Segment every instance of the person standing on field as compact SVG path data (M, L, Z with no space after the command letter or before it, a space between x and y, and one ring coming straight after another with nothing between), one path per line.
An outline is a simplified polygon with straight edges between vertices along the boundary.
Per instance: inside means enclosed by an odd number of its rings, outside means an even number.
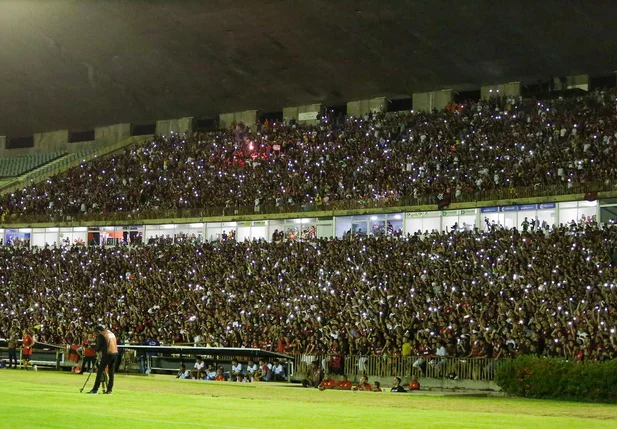
M22 344L23 349L22 354L23 365L26 370L28 370L30 363L33 347L35 342L31 334L30 330L27 329L23 331Z
M8 342L8 351L9 359L8 368L11 368L11 366L15 369L16 369L18 364L17 357L17 336L15 333L11 333Z
M117 340L115 336L111 331L100 325L95 328L95 332L97 332L96 351L101 354L101 361L98 370L95 384L89 394L96 394L101 383L105 376L106 368L109 377L106 394L112 394L114 383L114 378L115 362L118 356Z
M79 374L83 374L87 366L88 372L92 372L95 366L96 360L96 352L94 342L89 335L86 335L84 340L82 344L83 354L83 362Z

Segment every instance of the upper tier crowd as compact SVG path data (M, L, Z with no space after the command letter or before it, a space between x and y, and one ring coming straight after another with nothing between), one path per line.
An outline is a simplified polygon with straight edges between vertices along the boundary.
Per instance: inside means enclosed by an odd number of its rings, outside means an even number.
M589 186L611 189L617 184L617 112L614 91L591 93L583 97L565 98L543 102L515 97L502 97L462 104L452 104L442 111L429 113L399 112L339 120L323 119L320 125L306 126L265 122L251 128L240 124L223 131L187 136L182 134L156 138L146 144L128 149L123 154L86 163L63 174L16 192L3 201L1 211L4 220L35 214L53 217L99 214L128 213L163 210L218 208L226 214L233 214L234 208L245 207L258 212L266 205L274 210L353 204L383 204L405 198L408 203L434 203L437 195L449 195L453 201L483 198L486 192L504 191L513 194L522 189L542 191L555 184L564 188Z
M292 354L346 353L368 355L407 356L509 357L524 353L584 360L617 359L617 227L601 228L591 225L520 232L515 230L461 231L402 237L373 237L306 241L197 243L192 241L115 247L30 248L0 247L0 338L19 333L22 328L33 328L38 341L60 344L78 342L83 332L97 324L108 325L124 342L197 343L215 346L254 347Z

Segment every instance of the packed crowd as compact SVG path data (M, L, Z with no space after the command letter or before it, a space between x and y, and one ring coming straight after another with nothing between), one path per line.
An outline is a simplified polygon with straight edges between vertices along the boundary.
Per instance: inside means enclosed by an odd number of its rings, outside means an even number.
M549 185L561 185L565 188L593 183L610 188L617 184L617 112L614 92L594 92L584 97L566 98L541 102L512 97L505 97L450 106L443 111L428 113L399 112L338 121L324 119L319 126L267 123L250 128L240 124L228 130L192 136L178 135L159 137L144 145L128 149L123 154L86 163L63 174L17 192L4 199L1 210L4 219L30 214L64 215L169 210L217 207L231 215L236 207L250 207L257 211L264 205L282 210L288 207L316 207L351 201L358 204L379 203L406 198L412 201L434 202L437 195L448 194L453 199L480 198L483 192L493 190L542 189Z
M617 228L582 227L556 228L550 233L541 229L523 232L496 228L489 232L467 231L408 236L280 242L157 243L152 245L50 249L0 248L0 337L8 338L11 332L33 327L37 341L61 344L76 343L84 330L101 323L111 327L124 342L196 343L217 346L254 347L291 354L317 355L321 353L402 356L508 357L523 353L586 360L617 359L617 268Z

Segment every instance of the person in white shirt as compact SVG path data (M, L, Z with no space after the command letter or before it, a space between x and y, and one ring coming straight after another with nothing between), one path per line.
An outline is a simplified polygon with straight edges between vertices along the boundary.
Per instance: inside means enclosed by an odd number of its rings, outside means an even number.
M258 366L253 362L254 361L249 359L248 364L246 370L246 376L245 381L249 382L253 382L254 380L254 375L257 370L258 370Z
M232 359L232 364L230 374L230 381L233 381L242 382L243 378L242 364L237 361L237 359Z
M205 364L200 356L198 356L194 365L194 368L192 372L193 378L200 379L204 377Z
M447 351L443 342L438 342L440 343L435 342L434 345L436 358L432 362L435 366L440 375L447 362Z
M273 362L272 369L271 367L272 373L272 381L285 381L285 375L283 366L280 363L278 359L274 359Z
M176 378L185 379L190 379L191 377L190 371L188 370L184 364L181 364L178 372Z

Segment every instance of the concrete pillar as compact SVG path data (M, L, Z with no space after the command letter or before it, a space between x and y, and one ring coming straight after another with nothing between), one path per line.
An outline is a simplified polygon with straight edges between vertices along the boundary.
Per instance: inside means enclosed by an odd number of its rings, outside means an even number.
M564 82L563 82L561 77L553 77L553 86L555 90L577 89L581 89L585 91L589 91L589 75L576 75L572 76L566 76Z
M43 133L36 133L33 135L34 143L34 147L37 151L46 152L50 152L63 151L67 150L69 135L69 130L58 130L60 131L55 131Z
M219 114L219 124L220 128L229 128L231 125L236 123L235 118L235 113L227 113L223 114Z
M127 139L131 136L131 123L124 123L122 124L118 124L100 127L95 127L95 141L103 142L106 144L110 144Z
M370 112L383 112L387 110L387 99L384 97L378 97L376 98L356 101L348 102L347 105L347 115L350 117L359 117L364 115Z
M443 110L453 99L453 93L451 89L443 89L445 90L413 94L412 99L413 111L422 111Z
M521 92L521 86L520 82L512 82L504 84L487 85L481 87L481 98L486 99L492 96L497 95L516 96L520 96Z
M287 107L283 108L283 120L287 122L293 119L300 123L312 125L319 123L319 118L323 113L324 109L321 104L312 104L310 105L306 105L295 107Z
M187 135L192 135L194 130L194 119L191 117L183 117L185 118L162 120L156 121L156 135L170 135L172 132L180 134L187 133Z
M220 114L219 118L219 122L220 128L227 128L233 124L237 124L241 122L250 127L253 128L258 121L258 110L248 110L246 111Z
M258 116L258 111L256 110L249 110L245 111L239 112L239 117L236 113L236 118L238 122L242 122L243 123L247 126L252 128L256 127L255 126L258 122L259 117Z
M584 75L567 76L566 80L567 82L567 89L573 89L577 88L585 91L589 91L589 75L584 74Z

